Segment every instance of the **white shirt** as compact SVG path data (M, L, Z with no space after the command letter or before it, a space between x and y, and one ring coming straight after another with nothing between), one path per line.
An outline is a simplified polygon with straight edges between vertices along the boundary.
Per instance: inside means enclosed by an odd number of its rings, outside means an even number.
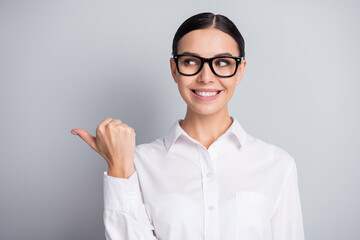
M185 240L304 240L304 233L296 165L293 157L280 148L247 134L236 118L231 117L233 122L229 129L223 134L207 149L196 140L192 138L179 126L179 118L165 136L157 139L153 142L136 146L134 163L136 172L127 179L111 177L104 171L104 222L106 239L118 240L122 239Z

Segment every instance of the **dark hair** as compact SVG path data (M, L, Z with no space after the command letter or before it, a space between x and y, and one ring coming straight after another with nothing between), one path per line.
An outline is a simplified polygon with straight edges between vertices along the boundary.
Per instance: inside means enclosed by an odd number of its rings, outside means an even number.
M194 30L209 28L215 28L220 30L230 35L237 43L240 53L240 57L245 57L245 43L243 38L241 34L233 22L225 16L219 14L215 14L208 12L203 12L205 13L200 13L193 16L184 21L180 26L175 34L173 39L172 50L172 54L177 54L177 50L178 41L186 34Z

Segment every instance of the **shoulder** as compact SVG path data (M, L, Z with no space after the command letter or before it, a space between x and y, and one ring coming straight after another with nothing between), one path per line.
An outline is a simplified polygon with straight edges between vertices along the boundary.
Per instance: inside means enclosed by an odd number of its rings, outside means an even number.
M288 170L294 167L296 167L296 163L294 158L289 152L282 148L278 146L258 138L249 135L247 145L248 151L250 151L257 155L260 159L262 159L268 163L268 164L272 164L274 167L278 167L283 169L288 169Z
M164 142L164 137L160 137L152 141L152 142L140 144L136 146L135 150L135 154L139 156L148 155L158 154L165 153L166 150Z
M152 142L140 144L135 147L135 153L134 160L135 168L140 172L150 171L150 169L153 169L159 167L162 163L166 156L167 151L166 150L163 137L153 140Z

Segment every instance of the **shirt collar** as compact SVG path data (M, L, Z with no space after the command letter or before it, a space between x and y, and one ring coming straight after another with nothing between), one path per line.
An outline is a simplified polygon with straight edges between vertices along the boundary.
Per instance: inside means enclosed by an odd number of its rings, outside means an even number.
M188 138L193 141L197 141L193 139L181 128L179 122L183 119L179 119L175 121L175 122L164 137L164 141L167 152L168 152L175 142L180 136L184 136ZM219 138L229 134L232 134L236 138L238 145L239 148L244 145L246 141L247 135L246 131L243 128L240 123L235 117L231 116L230 117L233 121L231 125L224 134L219 137Z

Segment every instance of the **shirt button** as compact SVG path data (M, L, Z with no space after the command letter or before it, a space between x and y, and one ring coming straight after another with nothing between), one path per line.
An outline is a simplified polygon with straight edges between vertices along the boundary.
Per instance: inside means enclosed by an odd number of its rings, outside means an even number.
M208 173L207 174L206 176L208 177L208 178L212 176L212 173L210 172Z
M212 212L215 208L215 206L211 205L209 207L210 212L211 210Z

